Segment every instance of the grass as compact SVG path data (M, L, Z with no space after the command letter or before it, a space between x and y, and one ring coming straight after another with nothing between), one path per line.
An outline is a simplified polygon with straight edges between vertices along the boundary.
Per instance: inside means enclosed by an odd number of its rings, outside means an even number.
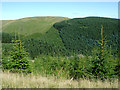
M49 44L53 44L57 46L64 47L64 45L60 36L59 37L59 33L58 30L53 27L51 27L50 30L47 31L40 39L49 43Z
M29 18L24 18L16 20L11 21L5 20L7 21L2 21L3 23L2 28L3 26L2 31L5 32L9 32L7 33L15 32L15 30L18 30L16 31L23 35L27 35L25 36L31 35L35 33L39 33L43 34L49 30L54 23L64 20L68 19L69 18L61 17L27 17Z
M28 75L18 74L7 72L3 72L2 75L2 88L118 88L118 82L117 78L114 82L108 82L110 81L106 80L103 82L99 80L95 81L96 80L89 80L85 79L75 80L70 80L62 78L58 79L57 79L53 76L43 77L45 76L37 75L30 74Z

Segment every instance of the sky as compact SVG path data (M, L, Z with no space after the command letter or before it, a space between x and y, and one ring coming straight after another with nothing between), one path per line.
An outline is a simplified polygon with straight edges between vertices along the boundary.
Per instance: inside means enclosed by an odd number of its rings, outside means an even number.
M98 16L103 17L118 18L118 2L2 2L1 14L2 16L0 19L5 20L13 20L21 18L29 17L42 16L58 16L72 18L76 18L81 17L79 18L90 16Z

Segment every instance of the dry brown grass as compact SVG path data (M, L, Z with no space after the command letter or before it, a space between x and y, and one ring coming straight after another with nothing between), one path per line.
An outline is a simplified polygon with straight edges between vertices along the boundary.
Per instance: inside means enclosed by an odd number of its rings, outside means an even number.
M7 72L3 72L5 73L2 73L2 87L5 88L118 88L118 80L113 81L115 82L110 82L107 80L104 82L103 82L99 80L97 82L88 80L85 79L85 80L82 79L78 81L74 80L70 81L71 80L60 78L62 79L56 79L56 78L52 76L50 77L51 76L47 77L44 77L40 75L35 75L31 74L24 76L26 75L15 74Z

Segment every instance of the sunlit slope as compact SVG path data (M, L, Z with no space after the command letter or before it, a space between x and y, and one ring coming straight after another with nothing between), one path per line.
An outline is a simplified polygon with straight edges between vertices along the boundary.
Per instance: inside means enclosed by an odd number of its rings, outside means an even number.
M64 45L60 36L59 37L59 33L58 30L53 27L51 27L40 39L45 41L49 43L49 44L53 44L57 46L64 47Z
M0 20L2 23L3 28L4 26L13 22L15 20Z
M65 20L69 19L68 18L62 17L30 17L28 18L24 18L16 20L10 21L3 21L3 23L2 27L3 25L2 30L4 32L11 33L16 31L17 32L18 32L23 35L28 36L26 35L31 35L35 33L37 33L39 37L39 33L42 34L43 34L49 30L54 23L59 22Z

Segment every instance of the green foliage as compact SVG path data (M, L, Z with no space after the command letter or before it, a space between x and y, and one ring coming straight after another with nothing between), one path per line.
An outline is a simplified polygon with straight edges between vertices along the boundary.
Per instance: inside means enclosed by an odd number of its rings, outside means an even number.
M86 70L89 68L89 63L86 61L88 60L87 57L80 57L76 56L70 57L58 57L44 56L40 56L40 57L35 59L35 61L33 65L34 70L33 70L34 72L41 73L47 75L51 75L51 74L57 77L58 78L60 78L62 75L62 77L71 78L73 77L75 79L83 78L87 78L88 77L88 73L90 73Z
M70 64L69 62L69 67L66 68L68 68L70 77L73 77L75 79L84 78L88 77L87 76L88 71L87 73L88 64L86 60L88 59L85 57L83 58L82 56L81 58L77 56L73 56L75 57L69 58L70 62L69 60Z
M116 64L117 66L117 62L116 58L113 58L115 57L111 54L112 50L111 48L107 48L106 45L106 43L103 36L103 26L101 29L101 39L99 43L99 46L96 48L95 49L93 52L92 59L92 63L91 61L92 66L91 71L95 78L99 78L103 80L109 77L109 78L113 78L116 77L115 70Z
M2 43L2 57L6 57L10 55L10 51L11 51L13 47L13 43Z
M14 46L13 47L11 51L9 53L8 57L3 57L2 61L3 69L3 70L7 70L6 69L12 72L21 72L30 73L31 72L30 67L30 65L28 59L28 54L24 49L23 44L22 46L21 40L14 40L12 41ZM6 51L3 51L3 55L5 52Z
M4 32L0 33L0 37L2 37L2 43L11 43L11 42L14 38L15 40L15 34L11 33L7 33ZM16 36L17 40L18 38L18 36Z
M39 73L45 75L53 75L57 77L55 78L59 78L63 77L71 79L72 77L73 79L86 78L92 79L94 78L103 80L108 79L118 78L117 75L118 75L116 71L117 68L116 67L118 64L118 58L116 58L109 53L107 52L111 50L107 50L105 51L107 54L105 58L105 60L104 62L100 62L100 60L96 54L98 54L98 51L94 51L99 49L95 49L93 52L94 55L93 56L89 56L79 57L75 55L76 56L66 57L59 57L45 56L43 55L35 59L34 63L33 64L33 72L35 73Z
M24 42L24 46L26 49L26 51L30 53L30 57L33 59L40 55L44 55L57 56L62 56L66 55L66 49L64 47L57 45L54 43L50 43L47 41L39 40L41 39L29 38L31 39L27 39L21 40Z
M58 73L56 72L59 67L60 67L61 61L60 59L59 61L57 57L45 56L41 55L40 58L36 58L34 64L33 65L34 71L33 69L34 73L36 71L38 73L49 75L52 74L56 75Z
M93 52L90 64L91 66L89 69L90 73L92 73L94 78L98 78L102 80L106 79L107 78L112 78L110 79L117 77L116 71L115 70L117 65L118 65L117 61L118 63L118 58L113 56L111 53L111 50L106 48L104 48L103 57L101 60L100 55L100 50L102 49L98 48L95 48L93 51Z
M105 18L99 17L88 17L86 18L76 18L68 20L62 21L63 22L58 22L53 25L59 32L61 38L64 44L65 48L71 52L74 51L76 53L84 54L84 55L88 54L90 55L91 53L91 51L96 43L97 45L99 44L95 41L97 40L100 40L101 37L99 29L100 31L101 27L101 23L104 27L104 31L103 32L106 37L106 40L109 40L109 42L107 42L107 47L110 47L110 44L112 48L116 50L112 53L116 53L118 50L117 46L118 44L118 20L116 19Z

